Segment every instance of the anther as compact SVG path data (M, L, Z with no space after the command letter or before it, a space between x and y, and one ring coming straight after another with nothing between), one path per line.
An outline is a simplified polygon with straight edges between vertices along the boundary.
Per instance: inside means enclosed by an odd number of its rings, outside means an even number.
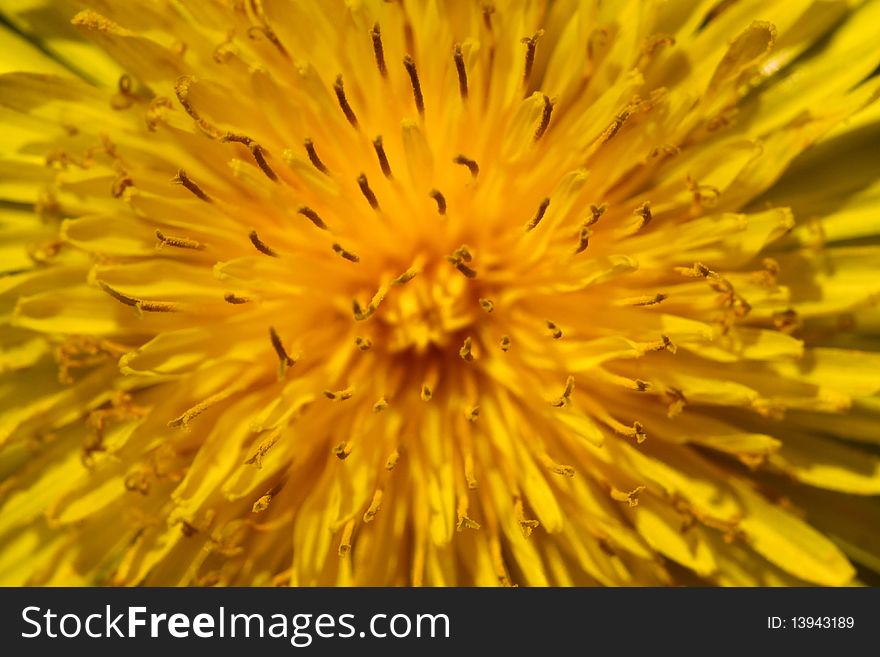
M169 246L179 248L198 250L202 250L205 248L203 244L195 240L189 238L173 237L167 236L157 229L155 234L159 242L159 246Z
M270 327L269 330L270 341L279 359L282 368L290 367L294 365L296 361L290 357L284 347L280 337L274 327Z
M308 219L318 228L324 230L328 230L328 227L319 215L314 210L307 206L302 206L296 211Z
M355 343L358 349L362 351L367 351L372 347L372 342L369 338L365 338L360 336L356 336Z
M345 94L342 75L338 75L334 84L334 89L337 99L339 105L349 123L355 128L358 129L358 121L356 116L347 99Z
M509 335L503 335L500 341L500 345L501 349L505 352L509 351L511 345L511 341Z
M424 101L416 67L415 62L410 55L406 55L403 60L404 66L410 78L415 104L417 109L420 114L424 114Z
M324 174L329 176L329 171L317 154L313 141L309 138L305 138L304 144L308 158L314 167Z
M527 87L529 82L534 62L537 43L539 39L543 34L544 30L540 30L531 37L523 37L520 42L526 44L526 53L523 80L523 87Z
M386 178L392 178L392 173L388 159L384 149L383 140L382 136L380 135L373 140L373 145L382 171Z
M589 244L589 239L592 235L591 227L596 224L607 208L607 204L602 204L598 206L591 204L590 207L591 213L591 217L585 220L579 233L579 241L578 246L575 251L576 255L586 250Z
M535 215L528 223L526 226L526 233L537 227L540 222L543 218L550 204L550 198L544 198L541 202Z
M480 410L481 410L479 405L475 405L468 408L465 415L468 421L475 422L478 418L480 414Z
M437 204L437 208L438 214L442 215L446 215L447 206L445 198L442 193L435 189L428 193L430 197L434 199Z
M172 180L173 183L182 185L184 187L199 199L206 202L212 202L212 200L198 185L191 180L183 169L179 169L176 176Z
M479 173L479 166L476 161L465 156L459 153L453 160L454 163L466 166L469 170L472 177L476 179Z
M481 298L478 300L481 307L485 312L489 313L493 312L495 305L493 301L489 299L485 298Z
M384 52L379 24L375 23L370 32L372 41L374 54L377 66L380 73L383 78L387 78L387 69L384 57Z
M378 413L384 411L389 406L388 402L384 396L383 396L374 404L372 409L374 413Z
M553 339L560 339L563 335L563 333L554 322L547 320L546 323L547 327L550 331Z
M249 235L249 237L252 243L257 250L266 255L273 257L278 257L278 254L264 243L257 234L256 230L252 230Z
M475 359L472 350L472 337L466 337L462 346L459 351L460 357L467 362L471 362Z
M365 174L361 173L357 179L358 184L362 193L370 205L375 210L379 210L379 205L378 200L369 185L368 180Z
M454 60L456 67L459 85L459 89L462 100L466 100L468 96L468 83L466 70L461 45L456 43L454 53Z
M567 378L565 387L562 395L551 403L552 406L557 407L564 407L570 405L570 399L574 389L575 383L574 377L569 375Z
M426 402L431 400L433 395L432 389L424 382L421 387L420 394L421 399Z
M224 300L228 303L235 305L239 305L247 303L251 300L246 297L237 295L231 292L227 292L224 296Z
M649 202L645 201L637 208L633 212L634 215L641 217L641 221L635 230L638 231L646 227L652 221L652 216Z
M338 243L334 243L332 246L333 251L342 257L342 258L354 263L360 262L359 256L345 249Z
M667 416L670 418L674 418L680 414L683 410L687 401L683 391L675 387L669 387L665 392L666 397L670 400L667 409Z
M336 457L341 460L345 460L350 454L352 450L351 444L347 441L343 441L335 447L333 451Z
M258 166L268 178L274 182L278 182L278 176L266 161L264 149L257 143L251 143L249 147L252 154Z
M540 140L549 126L554 104L546 94L543 96L544 104L540 123L533 137L534 141Z
M349 387L339 391L334 391L326 390L322 393L329 399L335 401L345 401L351 398L354 392L353 388Z

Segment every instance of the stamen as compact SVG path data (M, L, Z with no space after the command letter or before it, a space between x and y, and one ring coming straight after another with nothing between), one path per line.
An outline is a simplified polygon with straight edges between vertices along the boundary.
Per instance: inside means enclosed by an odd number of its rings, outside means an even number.
M383 396L374 404L372 409L374 413L378 413L383 411L387 408L389 404L385 397Z
M550 403L552 406L560 408L570 405L571 400L571 396L573 392L575 384L574 377L569 375L567 378L564 390L561 396L556 400Z
M555 339L560 339L563 335L562 329L561 331L554 322L547 320L546 324L548 328L551 332L551 336Z
M175 84L175 93L181 105L185 111L197 124L203 131L214 139L217 139L223 136L222 132L205 120L199 114L191 104L188 98L190 86L193 80L191 76L183 76L178 78Z
M370 33L372 41L374 54L377 66L380 73L383 78L387 78L387 69L384 57L384 52L379 24L375 23Z
M219 140L223 143L231 142L236 143L240 143L248 147L250 147L255 141L249 137L245 135L241 135L233 133L228 132Z
M482 7L483 22L486 29L491 32L492 30L492 23L491 16L495 11L495 7L490 4L484 4Z
M787 310L774 312L772 316L772 320L775 328L781 332L788 334L800 327L800 320L796 311L792 309L785 309Z
M460 357L467 362L471 362L474 360L474 356L472 352L472 337L466 337L463 346L460 348L459 353Z
M550 204L550 198L544 198L541 202L535 216L530 220L526 226L526 232L530 231L537 227L537 226L543 218Z
M532 37L523 37L520 42L526 44L526 50L525 65L523 79L523 87L527 87L529 82L534 62L536 46L539 38L543 35L544 31L539 29Z
M345 249L338 243L334 243L332 246L333 251L342 257L342 258L354 263L360 262L359 256Z
M420 394L421 399L426 402L431 400L433 395L432 389L424 382L421 387Z
M271 343L280 361L280 366L282 371L286 368L295 365L296 361L289 356L283 345L280 337L275 328L270 326L269 333Z
M645 353L649 352L668 351L673 354L677 352L677 348L666 335L661 335L661 339L657 341L645 343L641 345L645 352Z
M136 303L137 309L142 312L176 312L180 309L177 304L171 302L151 301L147 301L143 300Z
M260 513L266 510L269 506L273 496L269 494L266 494L261 497L253 504L252 509L253 514Z
M543 452L539 457L543 465L553 473L569 477L574 477L575 473L575 469L571 466L559 464L553 460L550 456Z
M183 169L179 169L176 176L171 181L175 184L180 184L202 201L211 203L212 199L195 183L191 180Z
M424 114L424 101L416 67L414 60L410 55L406 55L403 60L404 66L410 78L415 104L419 114Z
M265 158L264 150L258 143L251 143L249 147L253 156L259 167L269 179L274 182L278 182L278 176L269 165Z
M367 351L372 347L372 342L369 338L365 338L360 336L356 336L355 343L359 350L363 351Z
M347 99L345 94L342 75L338 75L334 84L334 89L337 99L339 105L349 123L356 129L358 128L358 120Z
M635 231L639 231L646 227L652 221L652 216L649 202L645 201L638 208L633 211L634 215L641 217L641 222L635 229Z
M345 525L343 529L339 547L338 548L338 554L341 558L347 556L351 550L352 533L355 523L354 519L350 519Z
M435 189L429 193L429 196L435 200L437 204L437 210L440 215L445 215L447 210L447 206L445 198L442 193Z
M362 172L357 179L358 184L362 193L370 205L375 210L379 210L379 203L374 193L370 187L366 175Z
M459 84L460 97L464 100L466 100L468 96L468 82L462 50L460 44L455 44L454 59L456 67Z
M610 428L620 435L630 438L635 438L638 444L642 443L648 438L641 423L635 420L631 428L611 418L607 418L606 421Z
M390 282L393 285L400 286L404 285L413 279L417 275L415 270L408 270Z
M702 263L696 262L693 267L675 267L674 271L690 278L705 278L714 273Z
M385 466L386 470L390 471L394 469L398 462L401 455L399 448L395 448L386 460Z
M465 478L469 489L474 490L478 488L478 482L475 475L475 470L473 457L469 449L465 452L464 461Z
M466 166L469 170L472 177L476 179L479 173L479 167L477 162L459 153L453 160L454 163Z
M533 530L539 526L539 521L535 519L527 519L525 515L523 502L521 496L517 495L514 498L514 512L525 538L530 537Z
M211 396L192 407L176 418L168 422L167 426L171 428L188 428L189 422L213 406L231 396L234 391L230 389L227 389Z
M627 502L629 507L634 507L638 505L638 499L641 492L646 488L643 484L628 492L622 491L613 486L611 487L610 496L616 501Z
M126 305L133 306L137 305L137 299L125 295L115 290L102 281L98 281L99 286L112 297Z
M314 210L307 206L302 206L296 211L308 219L318 228L324 230L328 230L328 226Z
M386 178L391 179L392 175L391 168L384 149L383 140L381 134L374 139L373 144L375 150L380 164L381 169Z
M476 271L464 263L472 261L472 256L466 246L461 246L450 256L446 256L446 260L455 266L457 270L467 277L472 278L476 277L477 273Z
M687 401L683 392L679 388L673 387L669 387L665 392L665 394L670 400L667 410L667 415L670 419L676 417L682 412Z
M383 490L380 488L375 491L370 504L363 516L363 522L368 523L372 521L379 510L381 506L383 495Z
M259 237L256 230L252 230L249 235L249 237L252 243L257 250L266 255L273 257L278 257L278 254L272 249L265 244Z
M589 219L585 220L579 234L579 243L574 255L576 255L583 252L588 247L589 239L592 235L591 226L597 223L600 218L607 208L607 204L604 203L598 206L590 204L591 216Z
M624 298L615 302L614 305L619 306L649 306L658 304L668 298L668 295L662 293L658 293L654 295L650 295Z
M474 405L467 410L466 415L467 420L473 423L478 419L481 410L479 405Z
M481 298L478 300L481 307L485 312L489 313L493 312L495 305L493 301L489 299L485 298Z
M253 465L258 469L262 469L262 461L268 451L278 442L281 432L279 428L269 433L266 438L261 441L252 455L244 461L244 464L249 465Z
M309 159L313 166L325 175L329 175L329 171L319 157L314 146L313 141L309 138L304 139L304 145Z
M343 441L335 447L333 451L336 456L341 460L345 460L350 454L352 450L352 446L350 442L346 441Z
M198 241L188 238L173 237L165 236L158 228L156 231L156 236L159 241L159 247L166 245L179 248L198 250L202 250L206 247Z
M480 529L480 524L468 517L468 501L466 496L460 496L457 508L457 516L456 531L461 531L465 528L477 530Z
M503 335L500 341L500 346L503 352L508 352L511 346L511 341L509 335Z
M247 303L251 300L247 297L239 296L231 292L229 292L224 295L224 300L228 303L235 305L238 305Z
M153 301L140 300L136 298L125 295L117 291L102 281L98 281L98 285L108 294L115 299L125 305L133 307L142 312L174 312L179 309L177 305L171 302Z
M546 94L543 96L544 102L544 108L543 106L541 121L534 135L533 140L537 142L544 134L549 126L554 104Z
M351 387L338 391L325 390L323 394L330 400L339 401L345 401L349 399L353 396L354 389Z

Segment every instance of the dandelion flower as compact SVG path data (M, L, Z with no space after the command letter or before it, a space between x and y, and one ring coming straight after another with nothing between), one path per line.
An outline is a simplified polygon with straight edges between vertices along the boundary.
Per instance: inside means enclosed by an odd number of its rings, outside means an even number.
M0 391L0 579L3 583L150 585L775 585L868 583L880 566L880 352L880 241L880 75L880 2L795 0L571 2L193 0L29 2L5 2L4 71L0 81L2 240Z

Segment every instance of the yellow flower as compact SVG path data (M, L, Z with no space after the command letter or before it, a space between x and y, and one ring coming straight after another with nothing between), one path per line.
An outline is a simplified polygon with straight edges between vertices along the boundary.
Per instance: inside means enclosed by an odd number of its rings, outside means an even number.
M879 2L801 0L560 2L176 0L7 1L0 86L2 235L0 294L0 582L43 584L647 585L666 584L779 585L869 583L880 568L880 341L880 203Z

